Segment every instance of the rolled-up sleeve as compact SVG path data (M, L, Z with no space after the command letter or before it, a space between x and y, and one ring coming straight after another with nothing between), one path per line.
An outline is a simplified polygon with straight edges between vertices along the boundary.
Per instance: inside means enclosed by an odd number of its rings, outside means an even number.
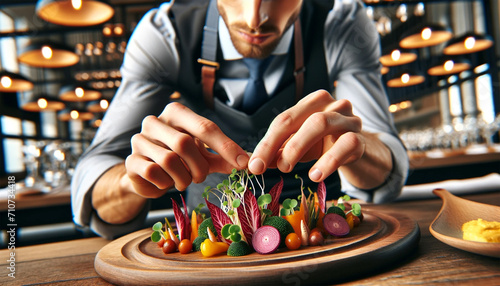
M145 15L136 28L128 44L121 70L122 76L122 82L113 99L104 117L101 125L91 144L84 153L77 164L71 186L73 218L74 222L81 226L90 226L93 231L106 238L113 238L136 229L141 226L148 211L147 206L136 219L122 225L110 225L101 220L92 208L91 197L92 189L96 181L108 170L112 167L123 162L131 152L130 140L132 136L140 131L142 120L149 115L159 115L169 101L169 97L173 90L170 86L176 81L179 59L175 45L175 32L167 16L169 6L165 4L158 9L152 10Z
M353 113L363 121L363 130L369 132L377 134L379 139L390 149L392 156L393 168L385 183L373 190L363 190L355 187L340 173L342 191L352 196L368 202L380 203L394 200L398 197L406 180L409 167L408 156L395 128L392 116L388 110L389 102L382 83L380 70L381 66L379 59L381 54L379 37L372 20L368 18L362 3L356 0L347 0L343 1L335 1L335 5L328 15L325 25L325 46L327 65L331 83L336 82L336 86L332 86L332 92L337 99L347 99L353 104Z

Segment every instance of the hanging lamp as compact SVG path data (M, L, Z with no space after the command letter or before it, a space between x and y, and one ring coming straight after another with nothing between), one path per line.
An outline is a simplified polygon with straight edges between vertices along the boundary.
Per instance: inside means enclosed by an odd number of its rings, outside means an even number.
M400 47L407 49L414 49L421 48L438 45L451 39L453 36L451 31L439 25L426 25L410 31L410 33L404 34L402 38L399 43Z
M81 27L97 25L104 23L113 17L114 13L114 9L109 5L100 1L88 0L38 0L36 7L36 13L41 19L54 24L66 26Z
M10 72L4 70L0 72L0 92L12 93L13 92L21 92L33 89L34 86L32 82L25 77L19 74Z
M393 49L388 53L380 57L380 61L384 66L389 67L402 65L413 62L417 59L417 55L414 53L406 51L399 49Z
M65 104L63 102L56 100L52 98L46 94L40 94L33 99L28 101L20 106L23 110L31 112L57 111L62 110L65 108Z
M432 67L427 70L427 73L432 76L444 76L451 75L463 72L471 68L470 64L463 60L457 59L445 59L445 60L441 62L441 64Z
M67 108L63 110L61 110L58 114L58 119L62 121L68 121L75 120L88 121L93 119L94 115L91 113L87 111L81 110L83 109L73 108Z
M64 101L78 102L99 100L97 99L101 98L102 93L96 90L89 89L82 86L67 85L62 87L60 91L59 98Z
M493 45L493 41L490 36L472 33L467 33L450 41L443 50L443 53L447 55L460 55L473 53L485 50L489 48Z
M59 68L73 66L79 62L80 58L72 49L62 44L51 42L35 42L28 45L22 50L18 59L21 63L34 67L49 68Z
M387 85L389 87L395 88L412 86L415 85L422 83L425 81L425 77L416 73L412 72L408 72L406 71L401 73L398 77L388 80Z

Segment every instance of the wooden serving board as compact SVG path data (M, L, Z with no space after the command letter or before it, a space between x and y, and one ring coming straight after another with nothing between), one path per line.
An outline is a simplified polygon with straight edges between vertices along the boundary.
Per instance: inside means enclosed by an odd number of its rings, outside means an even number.
M165 255L158 246L150 240L151 228L132 233L109 243L98 252L95 261L95 269L102 278L114 284L141 285L253 285L263 284L268 285L284 284L323 283L333 284L337 282L369 274L401 260L417 247L420 236L420 231L417 223L407 217L397 214L364 211L364 221L344 238L329 238L323 246L312 246L302 247L298 250L279 249L276 253L265 255L254 253L246 256L232 257L222 254L218 256L206 258L198 252L187 254L173 253Z

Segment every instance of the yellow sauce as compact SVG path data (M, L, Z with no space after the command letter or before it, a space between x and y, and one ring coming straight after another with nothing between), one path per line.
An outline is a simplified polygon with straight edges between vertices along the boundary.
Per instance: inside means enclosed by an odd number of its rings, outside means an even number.
M486 221L481 219L477 219L464 223L462 227L463 235L463 239L466 240L481 242L489 242L500 243L500 222L492 221Z

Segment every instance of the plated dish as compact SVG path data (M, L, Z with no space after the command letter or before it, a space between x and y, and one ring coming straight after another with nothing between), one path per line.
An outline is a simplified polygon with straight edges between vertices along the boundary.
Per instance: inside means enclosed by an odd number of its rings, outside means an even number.
M462 225L469 221L476 220L480 218L487 221L500 221L500 206L489 205L464 199L456 196L444 189L436 189L432 192L443 200L443 204L438 214L431 224L429 228L432 235L439 240L449 245L462 250L482 255L500 258L500 243L479 242L466 240L463 239Z

